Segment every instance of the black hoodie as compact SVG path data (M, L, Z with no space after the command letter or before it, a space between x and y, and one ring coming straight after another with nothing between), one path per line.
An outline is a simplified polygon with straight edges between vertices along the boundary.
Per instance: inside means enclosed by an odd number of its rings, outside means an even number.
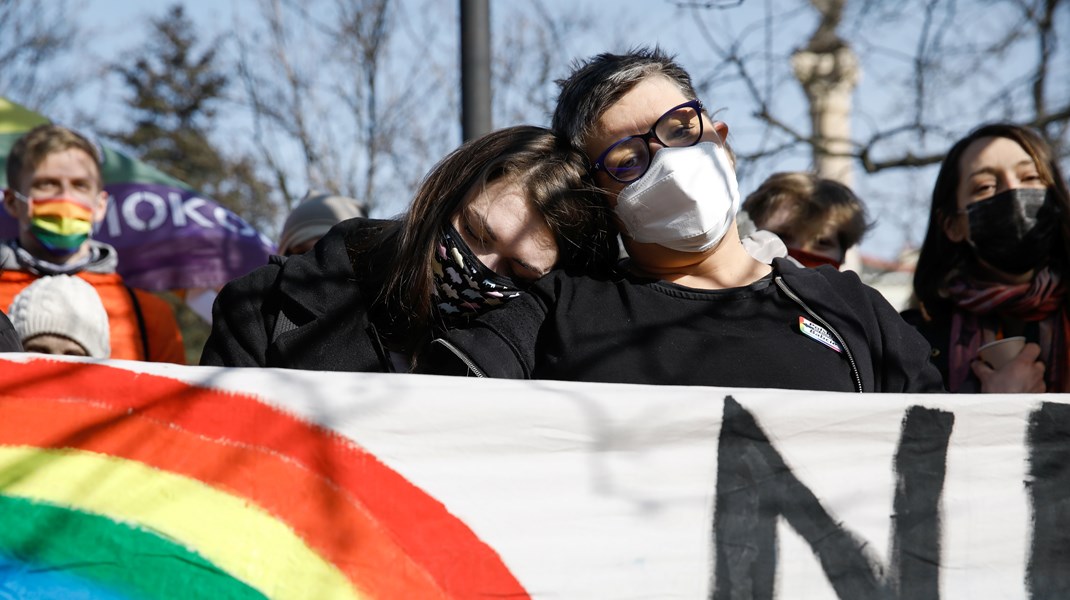
M828 266L805 270L784 259L775 259L772 274L748 286L726 290L701 290L623 274L608 281L556 272L539 281L531 292L436 340L417 366L422 373L473 374L494 377L550 379L672 385L697 385L868 392L943 392L940 375L929 361L930 346L877 291L863 284L854 273L842 273Z

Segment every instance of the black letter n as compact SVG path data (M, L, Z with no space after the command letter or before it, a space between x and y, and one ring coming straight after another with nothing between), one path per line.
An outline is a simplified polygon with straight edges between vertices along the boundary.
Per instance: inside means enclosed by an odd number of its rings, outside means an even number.
M712 597L716 600L773 600L777 555L776 523L779 515L811 546L835 592L843 600L890 599L935 600L939 595L940 522L939 503L946 467L946 451L955 416L950 413L914 406L907 411L895 460L896 484L891 562L887 573L865 549L866 543L849 532L825 510L818 498L795 477L751 414L730 397L726 397L719 446L717 494L714 522L715 577ZM800 591L785 590L788 598L797 596Z

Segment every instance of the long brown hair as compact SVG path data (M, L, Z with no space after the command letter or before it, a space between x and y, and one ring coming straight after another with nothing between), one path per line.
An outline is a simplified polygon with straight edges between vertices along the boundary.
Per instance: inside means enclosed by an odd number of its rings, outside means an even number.
M593 272L607 272L617 260L618 249L607 209L587 178L585 157L547 129L533 126L515 126L499 130L467 142L440 161L426 176L402 220L398 243L399 250L384 288L383 297L390 313L406 321L409 341L422 337L432 323L433 313L433 253L443 230L471 190L505 177L524 189L533 208L544 217L557 242L559 255L556 267Z
M944 224L956 216L958 209L957 192L961 177L960 166L962 155L973 142L985 137L1003 137L1016 142L1032 159L1042 180L1052 191L1060 210L1061 226L1059 230L1061 234L1059 250L1052 258L1052 267L1064 274L1070 261L1070 190L1049 145L1038 133L1026 127L1008 123L995 123L981 126L953 145L943 160L933 191L928 229L920 253L914 278L914 294L924 309L932 313L941 303L940 293L949 275L969 265L973 255L967 243L950 241L944 230Z

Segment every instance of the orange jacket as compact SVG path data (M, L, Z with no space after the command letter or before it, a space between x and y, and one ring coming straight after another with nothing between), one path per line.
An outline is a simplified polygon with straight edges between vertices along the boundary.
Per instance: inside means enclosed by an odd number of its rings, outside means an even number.
M134 290L143 317L148 345L148 357L143 346L140 325L130 293L117 273L102 274L82 271L77 276L92 284L100 296L109 318L111 354L109 358L185 364L185 353L181 333L171 307L159 296L140 290ZM6 312L17 294L39 277L24 271L3 269L0 273L0 309Z

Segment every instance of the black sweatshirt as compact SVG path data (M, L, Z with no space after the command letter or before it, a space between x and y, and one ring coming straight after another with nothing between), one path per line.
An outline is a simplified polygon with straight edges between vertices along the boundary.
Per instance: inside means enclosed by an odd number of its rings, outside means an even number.
M878 392L943 392L940 375L929 362L930 346L876 291L862 283L854 273L841 273L832 268L802 269L783 259L775 260L773 273L750 285L726 290L702 290L626 275L604 280L556 272L539 281L530 293L482 316L467 328L454 330L434 342L420 364L421 372L460 374L465 372L500 377L653 384Z

